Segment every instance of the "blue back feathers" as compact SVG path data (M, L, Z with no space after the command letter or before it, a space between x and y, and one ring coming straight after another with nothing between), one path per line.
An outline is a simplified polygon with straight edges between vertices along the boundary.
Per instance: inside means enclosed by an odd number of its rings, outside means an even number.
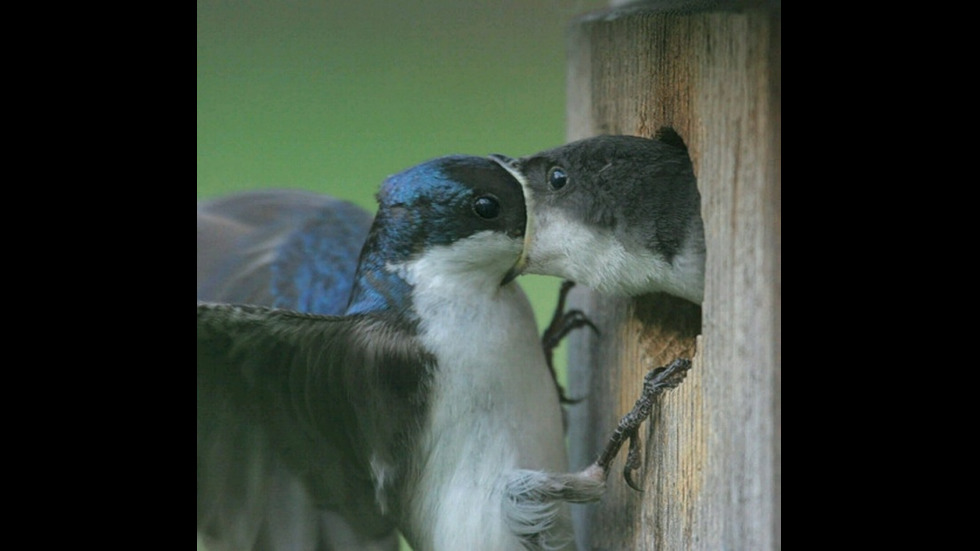
M264 305L326 315L341 315L346 308L360 252L372 220L371 214L356 205L320 194L298 191L277 190L241 193L198 204L198 267L197 300Z

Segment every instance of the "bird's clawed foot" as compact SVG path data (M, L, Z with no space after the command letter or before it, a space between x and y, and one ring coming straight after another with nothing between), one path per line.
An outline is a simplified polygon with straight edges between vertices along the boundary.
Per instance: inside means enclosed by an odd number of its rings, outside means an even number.
M633 479L633 472L639 469L641 465L639 427L649 416L656 398L666 390L674 388L682 382L691 366L691 360L678 358L667 366L656 368L646 374L641 395L630 412L622 418L602 453L594 466L607 473L609 466L627 438L630 443L623 474L628 485L637 491L641 491Z
M559 396L560 402L564 404L578 403L582 399L572 399L567 397L564 390L559 383L553 362L553 353L564 337L573 330L585 326L590 327L597 335L600 333L598 329L581 310L575 310L565 311L565 304L568 293L575 283L567 280L562 283L557 304L551 322L542 335L542 343L547 363L551 371Z

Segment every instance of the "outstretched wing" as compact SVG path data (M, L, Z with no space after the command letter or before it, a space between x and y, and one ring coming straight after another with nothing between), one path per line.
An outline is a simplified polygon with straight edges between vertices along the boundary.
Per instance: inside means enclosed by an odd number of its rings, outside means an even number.
M276 548L282 543L317 542L333 521L348 525L355 542L391 542L396 538L391 517L383 510L391 483L398 481L409 445L423 413L421 396L431 372L431 358L420 349L410 332L372 316L326 317L254 306L198 304L198 530L211 548ZM377 476L378 466L384 466L384 476Z
M198 204L197 273L197 300L232 303L258 304L313 313L336 315L343 313L348 300L359 255L372 222L371 214L354 204L321 194L291 190L250 191Z

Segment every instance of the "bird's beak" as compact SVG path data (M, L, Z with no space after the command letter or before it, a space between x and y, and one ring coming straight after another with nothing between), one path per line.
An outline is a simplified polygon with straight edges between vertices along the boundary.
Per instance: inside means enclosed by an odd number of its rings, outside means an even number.
M506 285L515 279L521 274L521 268L520 270L516 264L514 268L513 266L505 275L505 276L501 282L501 287Z
M526 213L526 225L524 233L524 241L521 254L514 266L507 272L501 283L501 286L508 284L524 272L528 261L528 251L533 230L533 203L526 177L516 168L517 160L501 154L492 154L488 157L496 162L506 170L520 183L525 201Z

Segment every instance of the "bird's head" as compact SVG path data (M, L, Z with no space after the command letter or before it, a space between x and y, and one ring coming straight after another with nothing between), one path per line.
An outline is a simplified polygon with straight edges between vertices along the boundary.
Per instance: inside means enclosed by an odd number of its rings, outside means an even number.
M631 295L664 290L699 302L703 278L703 232L700 214L700 197L688 152L682 140L672 130L663 129L657 139L620 135L589 138L518 159L497 155L491 156L525 185L530 219L525 272L564 277L606 292ZM686 278L692 280L684 291L667 282L668 278ZM672 266L679 261L686 266Z
M527 226L527 213L523 188L518 180L498 162L482 157L456 155L437 158L391 176L385 181L377 195L379 207L369 236L362 251L349 313L371 309L384 302L390 306L418 284L440 284L447 280L468 278L474 285L485 280L499 287L510 282L519 272Z

